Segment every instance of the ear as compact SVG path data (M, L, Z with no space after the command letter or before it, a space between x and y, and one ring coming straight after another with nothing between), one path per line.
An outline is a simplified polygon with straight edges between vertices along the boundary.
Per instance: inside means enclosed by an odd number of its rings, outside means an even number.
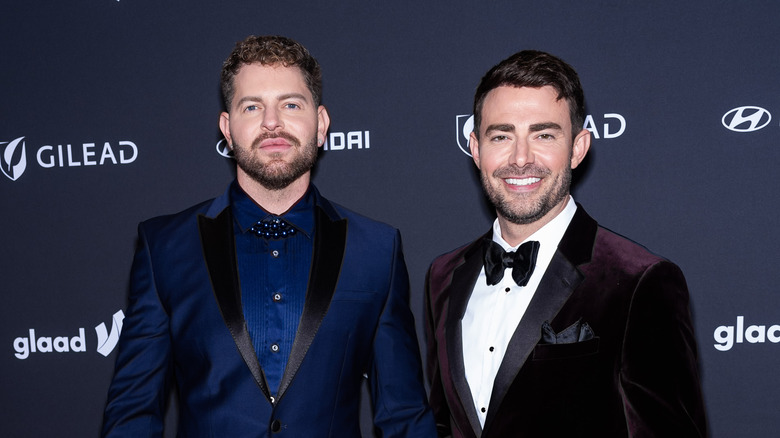
M317 141L318 147L322 147L325 141L330 122L328 111L324 105L319 105L318 110Z
M572 148L571 168L574 169L583 161L591 145L591 131L584 129L575 137Z
M473 159L478 169L480 168L479 153L479 141L474 131L471 131L469 138L469 148Z
M219 120L219 126L221 131L227 142L228 146L232 151L233 145L229 127L229 113L225 112L221 112Z

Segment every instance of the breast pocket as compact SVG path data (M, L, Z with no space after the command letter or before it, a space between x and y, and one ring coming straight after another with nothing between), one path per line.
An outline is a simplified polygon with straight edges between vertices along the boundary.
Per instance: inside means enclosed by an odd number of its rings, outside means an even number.
M576 358L590 356L597 354L599 350L599 336L594 338L580 342L560 344L539 344L534 348L532 360L537 361Z

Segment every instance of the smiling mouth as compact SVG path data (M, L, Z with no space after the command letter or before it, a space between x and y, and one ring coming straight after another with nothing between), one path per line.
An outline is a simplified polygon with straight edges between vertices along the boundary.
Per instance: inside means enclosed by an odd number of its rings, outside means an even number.
M504 180L507 184L511 185L520 186L527 186L539 182L542 178L534 177L529 177L525 178L505 178Z

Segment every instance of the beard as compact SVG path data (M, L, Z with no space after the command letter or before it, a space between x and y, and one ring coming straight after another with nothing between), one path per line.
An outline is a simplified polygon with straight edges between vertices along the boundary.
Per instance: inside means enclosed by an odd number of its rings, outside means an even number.
M551 186L539 194L520 194L512 195L493 186L490 179L484 172L480 172L482 185L487 197L496 209L497 213L513 224L524 225L534 223L543 217L564 200L569 194L572 176L572 169L567 165L563 171L555 176ZM550 170L530 163L522 168L515 166L509 166L500 168L493 172L493 179L499 179L524 175L544 175L548 178L553 175Z
M317 150L316 137L312 137L303 147L299 140L290 134L283 132L264 134L257 137L253 142L250 148L246 148L234 143L234 156L238 167L247 174L250 178L269 190L280 190L287 187L313 168L317 157ZM258 148L260 143L269 138L283 138L289 142L298 153L293 156L291 162L286 162L282 159L283 155L281 152L273 152L264 163L253 151Z

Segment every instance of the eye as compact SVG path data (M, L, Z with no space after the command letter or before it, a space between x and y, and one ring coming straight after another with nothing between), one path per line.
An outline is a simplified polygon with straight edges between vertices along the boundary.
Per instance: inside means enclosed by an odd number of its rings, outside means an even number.
M300 107L301 106L296 103L293 103L289 102L291 103L286 103L284 104L284 108L289 109L299 109Z
M507 140L509 138L505 135L495 135L490 138L491 141L495 142L499 142Z
M245 107L244 111L249 112L254 111L258 109L258 106L256 105L249 105Z
M552 134L548 133L541 133L543 134L539 134L537 138L541 139L542 140L554 140L555 138L556 137Z

